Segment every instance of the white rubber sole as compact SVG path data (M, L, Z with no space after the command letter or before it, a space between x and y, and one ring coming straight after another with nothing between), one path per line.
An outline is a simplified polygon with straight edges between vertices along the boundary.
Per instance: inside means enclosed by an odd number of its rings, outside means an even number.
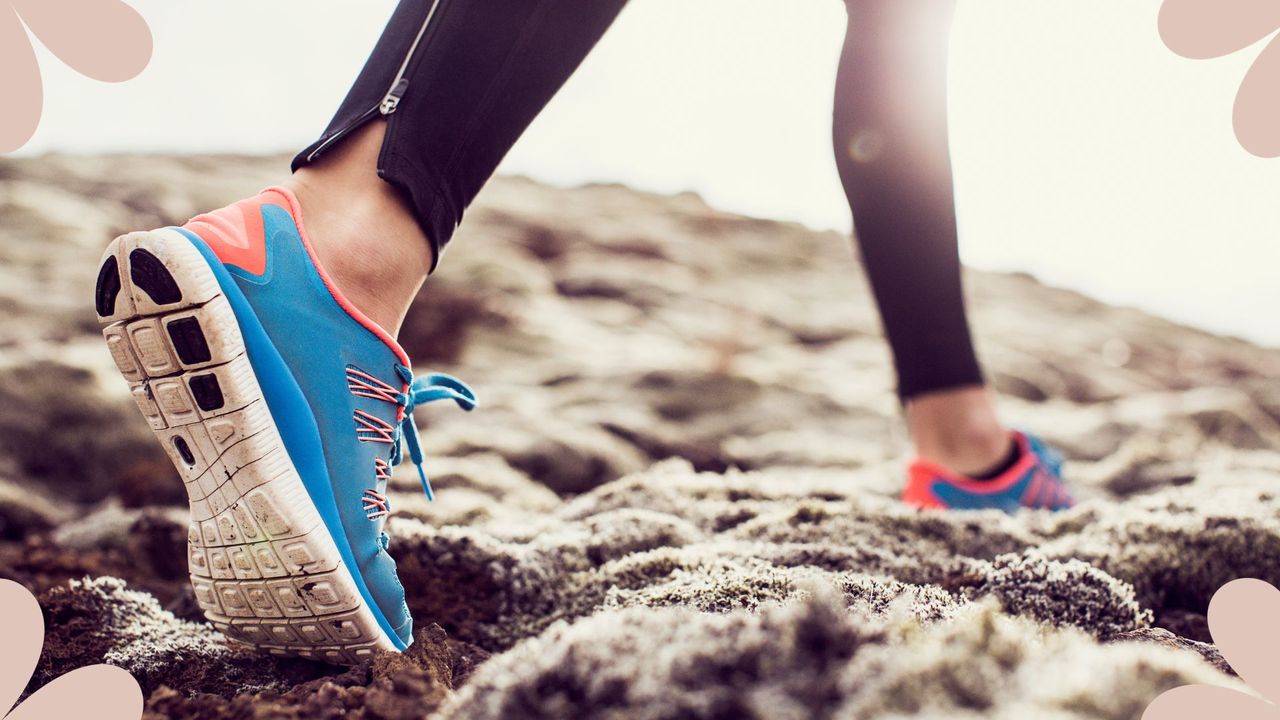
M341 664L356 664L380 649L397 650L360 593L286 451L247 356L237 319L202 254L181 233L167 229L123 235L112 242L103 257L97 292L97 307L105 341L141 412L173 462L186 487L190 503L189 572L195 595L208 620L229 638L277 654L294 655Z

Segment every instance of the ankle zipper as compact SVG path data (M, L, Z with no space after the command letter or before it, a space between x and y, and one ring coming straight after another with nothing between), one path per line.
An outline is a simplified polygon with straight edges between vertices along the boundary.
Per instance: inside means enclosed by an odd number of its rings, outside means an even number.
M404 58L390 87L378 105L367 110L353 121L324 140L307 155L306 160L309 163L338 141L363 125L376 115L389 116L395 112L409 85L409 80L406 76L411 62L419 47L433 18L436 14L442 0L433 0L426 16L414 40Z
M306 157L306 162L311 163L320 155L332 145L356 129L363 125L376 114L378 108L376 107L361 115L354 121L328 137L313 149Z
M400 78L388 93L382 100L378 107L378 112L383 116L387 116L395 112L402 97L408 86L408 78Z
M398 106L399 102L408 86L408 80L406 76L410 63L422 41L428 28L440 5L442 0L432 0L432 4L416 36L400 66L394 81L377 109L384 116L392 114Z

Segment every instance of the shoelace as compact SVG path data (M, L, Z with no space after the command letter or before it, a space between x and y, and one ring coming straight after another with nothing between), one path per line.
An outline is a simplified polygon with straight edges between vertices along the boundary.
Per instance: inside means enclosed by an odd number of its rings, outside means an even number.
M1064 461L1062 455L1035 435L1026 434L1030 449L1038 458L1041 464L1047 471L1052 483L1051 497L1038 503L1044 507L1052 507L1072 504L1074 499L1072 494L1065 484L1062 478L1062 468Z
M403 417L395 433L391 457L391 466L399 465L403 458L402 448L407 446L410 460L417 468L424 492L429 500L434 500L434 493L424 467L424 460L419 433L413 418L413 412L417 407L439 400L453 400L465 411L472 411L478 403L475 394L464 382L447 374L433 373L415 378L408 367L397 364L395 368L397 373L408 386L408 392L396 394L395 402L404 409Z

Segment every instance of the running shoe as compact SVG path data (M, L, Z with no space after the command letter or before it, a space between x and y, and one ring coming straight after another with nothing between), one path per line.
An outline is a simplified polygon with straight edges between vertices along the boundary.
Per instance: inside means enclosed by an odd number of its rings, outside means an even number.
M103 256L94 298L105 341L139 408L181 475L190 500L189 569L195 596L208 619L228 637L277 654L297 655L342 664L359 663L379 649L402 651L412 642L412 622L383 528L390 510L385 491L391 471L407 448L430 498L413 411L424 403L448 398L469 411L477 401L468 386L445 374L413 378L408 357L392 338L345 299L319 264L304 229L297 199L288 190L275 188L177 227L127 234L113 241Z
M1019 451L1019 458L1007 471L990 480L976 480L957 474L929 460L918 459L909 464L908 483L903 495L903 502L922 508L983 509L993 508L1012 513L1023 507L1056 510L1068 509L1074 505L1074 501L1063 480L1061 473L1062 457L1036 436L1014 431L1011 436Z

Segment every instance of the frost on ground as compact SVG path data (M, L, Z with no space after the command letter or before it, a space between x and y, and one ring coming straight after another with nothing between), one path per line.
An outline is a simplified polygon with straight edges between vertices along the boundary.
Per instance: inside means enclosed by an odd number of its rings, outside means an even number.
M281 158L62 157L0 161L0 538L0 573L32 588L45 608L47 643L31 688L80 665L109 661L133 672L145 689L149 717L586 718L965 718L1133 718L1161 690L1190 682L1235 683L1209 636L1204 614L1213 591L1235 577L1280 578L1280 354L1046 287L1025 276L973 273L968 280L980 344L1006 417L1064 449L1081 506L1066 514L918 513L896 503L906 445L873 309L846 238L720 213L691 195L657 197L607 185L559 191L514 178L492 184L416 305L401 339L419 367L452 372L474 383L483 401L476 414L423 413L422 423L439 500L426 502L411 471L392 479L392 545L419 628L411 651L350 669L265 657L226 642L203 622L186 582L184 494L98 342L89 297L100 249L119 232L171 223L245 195L279 178Z

